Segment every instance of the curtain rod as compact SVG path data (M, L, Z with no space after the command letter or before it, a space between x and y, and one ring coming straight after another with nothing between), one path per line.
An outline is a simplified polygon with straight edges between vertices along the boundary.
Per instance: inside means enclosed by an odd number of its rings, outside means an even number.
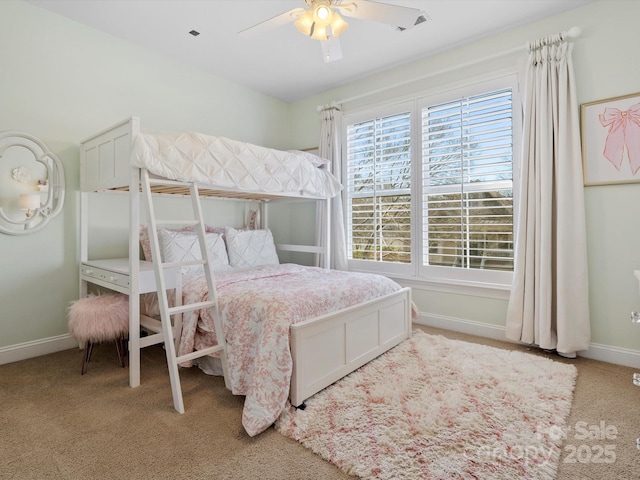
M447 73L480 63L492 60L498 58L524 50L528 50L533 46L546 39L554 37L558 37L558 41L570 38L578 38L582 32L580 27L574 26L568 30L551 36L545 37L534 42L528 42L524 45L478 59L472 60L468 62L426 74L424 75L373 90L366 93L332 102L329 105L317 106L318 112L326 108L339 108L340 104L346 103L409 84L418 81Z

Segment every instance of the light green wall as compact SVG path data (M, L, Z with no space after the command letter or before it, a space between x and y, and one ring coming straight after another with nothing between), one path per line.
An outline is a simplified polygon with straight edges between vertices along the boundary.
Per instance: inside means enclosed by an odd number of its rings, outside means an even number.
M412 299L419 308L421 312L441 317L468 320L481 324L494 325L500 325L496 320L506 317L506 302L497 300L493 298L478 296L471 297L452 293L431 291L427 289L420 289L412 288Z
M640 29L636 26L640 14L640 1L601 0L566 13L508 31L463 47L364 79L304 100L292 105L293 134L303 145L312 142L319 127L318 116L311 112L315 106L350 98L410 79L428 75L432 72L455 69L447 73L422 80L395 90L345 104L346 111L371 103L383 102L392 95L445 90L468 79L490 75L496 71L517 70L524 51L459 69L454 67L526 45L528 41L577 26L582 27L582 34L575 42L573 55L578 103L583 103L640 92L640 58L637 53L640 42ZM636 350L640 348L640 330L629 322L629 311L640 308L640 292L632 270L640 268L640 217L637 212L640 196L640 184L587 187L585 193L588 233L592 342ZM455 294L415 290L414 299L423 313L476 321L494 326L504 326L507 301Z
M144 127L167 130L196 130L278 148L294 148L289 132L289 105L277 100L214 76L209 75L140 47L135 46L21 1L3 0L0 5L0 131L14 130L27 132L41 139L61 160L65 166L68 189L63 213L41 232L24 236L0 235L0 348L66 334L66 309L70 301L78 297L78 266L79 142L93 133L132 115L141 117ZM103 227L95 232L96 246L93 251L110 256L127 255L127 201L125 195L104 195L95 200L96 224ZM244 208L219 202L212 204L211 224L242 223ZM4 177L0 182L0 189L12 180Z

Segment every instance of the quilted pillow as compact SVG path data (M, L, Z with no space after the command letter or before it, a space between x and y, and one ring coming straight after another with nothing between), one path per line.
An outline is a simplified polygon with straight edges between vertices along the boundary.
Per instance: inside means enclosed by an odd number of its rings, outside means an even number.
M183 233L162 229L159 233L160 241L162 248L162 253L165 262L184 262L197 260L201 260L200 247L197 235L187 233ZM219 272L224 271L229 269L229 262L225 246L224 240L222 235L217 233L207 233L205 239L206 245L213 272ZM203 267L200 265L182 267L182 273L191 274L203 274Z
M145 261L152 261L152 255L148 227L145 225L141 225L139 237ZM188 233L195 234L195 227L191 226L179 228L165 229L168 231L183 233ZM214 227L209 225L205 225L205 231L208 233L213 233L224 234L224 227ZM160 249L162 254L163 249L162 240L159 236Z
M275 265L279 264L279 259L276 250L272 234L270 230L247 230L241 231L227 226L225 234L226 239L229 262L232 267L242 268L253 267L263 265Z

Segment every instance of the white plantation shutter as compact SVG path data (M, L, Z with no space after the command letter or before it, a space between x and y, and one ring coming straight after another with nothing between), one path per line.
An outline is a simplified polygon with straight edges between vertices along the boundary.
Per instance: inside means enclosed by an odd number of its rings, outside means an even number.
M422 173L423 265L428 265L511 271L513 267L513 118L512 92L510 88L424 107L421 112L422 152Z
M346 174L348 258L352 260L364 260L397 263L411 263L411 111L407 111L346 124Z
M349 269L374 272L401 278L450 285L453 291L480 286L504 291L504 287L512 282L514 261L514 204L514 178L518 178L518 161L514 159L514 152L520 153L522 113L518 91L517 75L512 74L454 89L445 88L430 95L344 114L342 148L345 220Z

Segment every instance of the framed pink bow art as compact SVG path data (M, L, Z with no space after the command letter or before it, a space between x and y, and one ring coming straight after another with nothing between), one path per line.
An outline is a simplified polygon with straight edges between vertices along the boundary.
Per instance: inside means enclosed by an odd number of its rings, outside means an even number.
M640 182L640 93L632 94L584 104L581 105L581 128L584 181L585 186Z

